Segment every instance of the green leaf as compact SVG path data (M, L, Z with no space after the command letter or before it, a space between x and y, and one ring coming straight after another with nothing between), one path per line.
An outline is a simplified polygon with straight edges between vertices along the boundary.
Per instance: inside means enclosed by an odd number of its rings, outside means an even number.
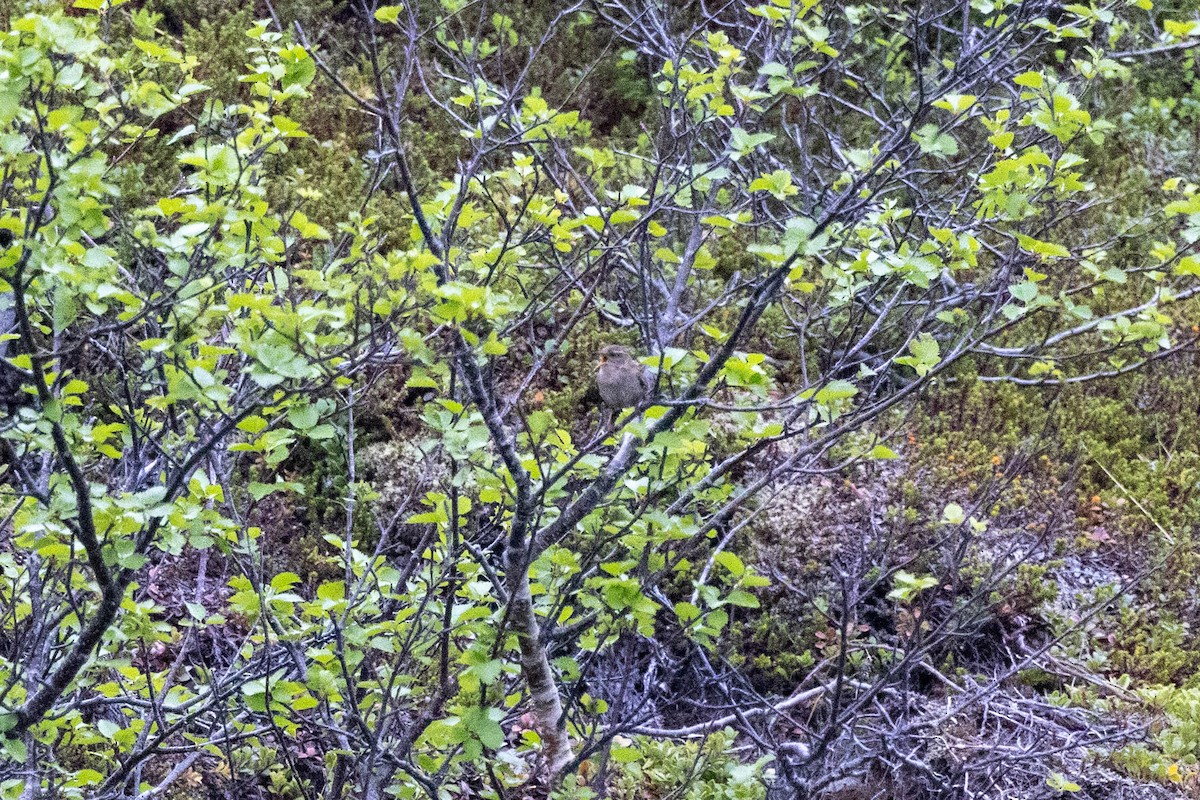
M447 515L443 507L439 507L432 511L414 514L405 520L405 524L445 524L449 521Z
M693 604L688 602L680 601L675 604L674 608L676 615L681 623L686 626L701 616L701 610Z
M331 424L321 424L307 431L307 435L310 440L317 441L321 441L331 439L335 437L337 433L337 429Z
M247 484L247 491L256 502L271 494L281 492L293 492L300 495L304 495L304 485L297 482L286 482L277 476L276 482L270 483L252 481Z
M962 507L955 503L946 504L942 517L942 524L955 525L965 522L965 513Z
M732 158L736 160L752 151L759 146L771 141L775 138L775 134L767 133L751 134L739 127L735 127L731 134L731 148L733 152Z
M3 749L6 754L15 761L22 763L26 761L28 754L26 746L23 740L18 738L3 737Z
M99 771L91 769L84 769L78 771L75 776L73 783L80 786L87 786L103 782L105 776Z
M939 131L939 126L933 123L928 123L912 134L913 140L917 142L923 152L941 158L957 155L959 148L957 141L950 135Z
M941 362L940 344L929 333L922 333L917 337L911 340L908 347L911 355L895 358L896 363L912 367L919 377L924 377Z
M1029 71L1019 75L1014 78L1014 82L1018 85L1030 88L1041 88L1044 84L1044 77L1041 73L1034 71Z
M839 379L830 382L816 392L814 399L820 404L825 405L838 400L851 398L857 395L859 390L853 383L845 380Z
M331 581L322 583L318 586L316 594L318 599L323 600L339 601L345 599L346 593L345 583L342 581Z
M959 114L973 106L977 99L975 95L949 94L934 102L934 106Z
M633 747L623 747L613 746L608 753L614 762L624 764L636 762L642 759L642 753L637 749Z
M893 577L894 587L892 591L888 593L887 598L904 602L908 602L921 592L937 585L937 579L931 576L917 576L904 570L899 570Z
M246 418L237 424L237 428L251 434L258 434L268 426L268 422L260 416L254 415Z
M790 196L798 193L798 188L793 185L791 174L785 170L776 170L770 174L759 177L750 184L749 188L750 192L763 191L769 192L778 199L783 200Z
M1018 234L1018 239L1020 246L1024 249L1042 256L1060 258L1068 258L1071 254L1067 248L1061 245L1049 242L1042 241L1026 235Z
M1178 40L1190 38L1200 33L1200 22L1193 20L1187 20L1179 21L1167 19L1163 21L1163 27L1165 32L1171 37Z
M989 143L1000 150L1005 150L1011 145L1014 139L1014 133L1005 131L994 134L988 138Z
M1013 297L1026 303L1030 302L1038 295L1039 291L1038 285L1030 281L1026 281L1009 287L1011 293Z
M505 741L503 730L499 724L499 719L503 718L503 713L500 709L477 707L472 707L461 715L462 724L485 746L492 749L498 749L504 746Z
M760 604L757 598L753 595L747 592L740 590L734 590L725 598L726 602L732 605L749 608L759 608Z
M1045 780L1048 787L1057 791L1064 792L1075 793L1081 791L1081 786L1070 780L1064 775L1058 772L1054 772Z
M484 685L490 685L500 676L503 666L503 661L500 659L492 659L484 663L476 665L471 668L474 673Z
M289 89L300 89L309 85L315 77L316 71L316 66L314 61L303 48L298 45L281 51L279 55L285 66L285 72L280 82L285 91Z
M374 18L378 21L384 23L397 23L400 15L403 9L403 5L391 5L381 6L374 12Z
M740 578L745 573L745 566L741 559L734 553L727 551L722 551L715 556L714 560L725 568L736 578Z
M277 575L271 580L270 586L273 591L278 592L286 592L301 581L300 577L296 573L285 572Z

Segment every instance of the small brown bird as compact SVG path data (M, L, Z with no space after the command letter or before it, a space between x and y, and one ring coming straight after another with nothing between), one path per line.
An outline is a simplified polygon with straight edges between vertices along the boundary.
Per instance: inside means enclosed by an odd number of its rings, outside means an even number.
M636 406L650 394L653 388L653 379L649 369L642 365L625 346L609 344L603 347L599 353L599 363L597 369L597 388L605 406L611 409L620 409Z

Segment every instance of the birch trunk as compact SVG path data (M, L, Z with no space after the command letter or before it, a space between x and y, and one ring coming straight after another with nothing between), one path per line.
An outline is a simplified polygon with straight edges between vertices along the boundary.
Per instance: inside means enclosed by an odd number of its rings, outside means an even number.
M522 671L530 692L536 729L542 741L543 753L549 774L554 777L573 761L573 753L563 718L563 708L550 663L540 638L538 621L534 611L526 560L523 553L516 558L508 557L509 608L508 613L509 622L518 638Z

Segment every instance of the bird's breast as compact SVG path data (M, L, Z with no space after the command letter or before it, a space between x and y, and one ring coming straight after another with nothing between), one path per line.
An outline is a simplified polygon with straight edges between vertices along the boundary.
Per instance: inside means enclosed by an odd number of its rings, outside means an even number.
M597 386L600 394L606 405L613 407L623 408L636 405L642 398L644 393L640 372L629 375L624 371L605 365L597 372Z

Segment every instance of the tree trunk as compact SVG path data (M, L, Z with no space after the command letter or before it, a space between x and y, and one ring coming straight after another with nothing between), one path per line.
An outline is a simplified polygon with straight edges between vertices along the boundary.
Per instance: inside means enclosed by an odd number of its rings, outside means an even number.
M563 717L563 708L549 660L541 642L537 618L534 612L525 553L509 554L508 558L509 609L508 620L518 639L522 670L530 692L536 728L541 740L548 773L552 777L562 771L574 758Z

